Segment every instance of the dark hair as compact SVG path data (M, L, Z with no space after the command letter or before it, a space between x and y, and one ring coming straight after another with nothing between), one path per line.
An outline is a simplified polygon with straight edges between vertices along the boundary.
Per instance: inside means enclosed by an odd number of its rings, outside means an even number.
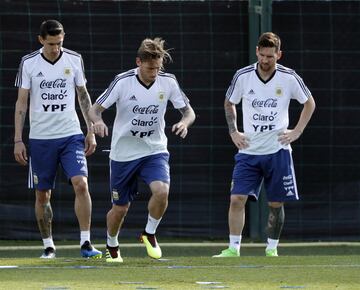
M259 38L257 47L258 46L259 48L266 47L275 47L277 53L280 49L281 43L280 37L274 33L272 32L264 32Z
M40 36L44 39L48 36L46 35L55 36L65 32L62 24L56 20L47 20L43 22L42 23L40 27Z
M164 46L165 40L164 40L160 38L155 38L153 39L147 38L142 41L142 42L137 52L137 56L139 57L141 61L147 61L149 60L162 58L163 59L165 63L172 60L168 50L164 49Z

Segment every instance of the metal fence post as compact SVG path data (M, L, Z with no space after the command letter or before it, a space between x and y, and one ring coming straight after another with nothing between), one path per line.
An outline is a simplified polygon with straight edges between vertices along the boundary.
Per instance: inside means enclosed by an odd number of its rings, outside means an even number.
M271 31L272 27L271 25L272 9L272 0L249 0L249 62L252 63L256 62L257 58L256 57L255 48L257 44L258 37L264 32ZM268 211L267 201L265 195L265 191L262 187L260 197L258 202L248 202L249 216L249 232L250 238L255 239L266 239L266 227L267 223Z

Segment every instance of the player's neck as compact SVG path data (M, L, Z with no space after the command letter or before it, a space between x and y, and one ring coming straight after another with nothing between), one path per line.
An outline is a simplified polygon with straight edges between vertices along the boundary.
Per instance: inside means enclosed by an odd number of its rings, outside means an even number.
M270 77L271 78L274 73L275 69L275 67L267 71L262 70L259 65L257 69L259 75L263 81L267 81Z
M45 58L49 61L52 62L56 61L59 57L61 53L60 51L57 55L49 54L44 51L42 53Z
M154 81L152 80L148 80L142 76L141 72L139 70L138 76L141 82L146 86L150 86Z

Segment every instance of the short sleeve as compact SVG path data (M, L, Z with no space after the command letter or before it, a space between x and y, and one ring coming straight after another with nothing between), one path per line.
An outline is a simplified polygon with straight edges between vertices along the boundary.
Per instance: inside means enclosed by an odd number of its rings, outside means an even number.
M19 69L16 77L15 84L16 87L26 89L30 89L31 85L31 79L29 74L28 69L24 60L22 60L19 66Z
M75 82L76 86L84 86L86 85L86 81L85 74L84 65L82 57L80 57L79 62L75 70Z
M170 84L170 96L169 100L170 100L174 107L174 108L179 109L185 107L189 102L189 100L185 94L180 87L175 77L175 75L173 78L169 78Z
M111 83L107 89L97 98L96 103L107 109L111 106L119 99L120 95L121 83L118 77L115 77L115 78Z
M241 80L239 72L237 72L234 76L230 85L226 93L226 99L230 101L231 103L236 104L240 103L242 95L241 84Z
M298 102L302 104L306 102L311 95L311 93L303 81L302 78L295 73L293 73L294 79L293 78L292 89L292 98L297 100Z

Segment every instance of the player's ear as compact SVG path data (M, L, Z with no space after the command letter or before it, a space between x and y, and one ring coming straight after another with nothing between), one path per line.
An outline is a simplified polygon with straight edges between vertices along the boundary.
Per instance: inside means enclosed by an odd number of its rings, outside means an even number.
M41 35L38 35L38 40L43 46L44 44L44 40Z
M279 60L282 56L282 52L280 49L277 54L277 60Z
M141 65L141 61L139 57L136 57L136 62L137 66L140 66Z

